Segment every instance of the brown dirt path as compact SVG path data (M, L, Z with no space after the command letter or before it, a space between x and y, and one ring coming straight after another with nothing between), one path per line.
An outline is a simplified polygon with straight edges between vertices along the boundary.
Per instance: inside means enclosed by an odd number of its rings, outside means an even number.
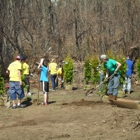
M61 90L58 89L55 93L50 91L50 103L48 106L36 105L37 89L31 89L35 94L32 95L32 100L28 100L28 104L29 106L23 109L16 109L14 110L10 108L6 109L5 107L0 107L0 140L14 140L12 139L20 140L140 140L140 111L136 109L119 108L106 102L101 102L99 96L95 93L93 96L86 98L84 94L86 92L82 89L74 90L73 91ZM136 99L140 99L139 87L134 87L134 91L129 98ZM43 99L43 95L40 91L40 103Z

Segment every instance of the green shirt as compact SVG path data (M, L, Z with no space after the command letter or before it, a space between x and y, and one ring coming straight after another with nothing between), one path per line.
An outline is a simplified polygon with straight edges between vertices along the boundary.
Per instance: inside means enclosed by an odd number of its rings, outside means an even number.
M108 59L108 61L104 63L104 67L109 71L109 75L112 75L116 69L117 67L117 61L116 61L112 59ZM120 74L120 71L118 69L117 74Z

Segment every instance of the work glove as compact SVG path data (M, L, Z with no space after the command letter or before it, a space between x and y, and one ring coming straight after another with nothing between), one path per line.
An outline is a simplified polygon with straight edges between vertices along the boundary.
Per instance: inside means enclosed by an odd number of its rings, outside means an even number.
M104 81L107 82L108 81L108 77L105 77Z
M33 73L29 74L33 77L34 76Z
M118 73L117 72L115 69L114 74L114 75Z

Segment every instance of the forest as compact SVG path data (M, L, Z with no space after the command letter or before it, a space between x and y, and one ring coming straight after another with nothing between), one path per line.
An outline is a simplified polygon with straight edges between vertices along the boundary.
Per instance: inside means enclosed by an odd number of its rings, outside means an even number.
M126 55L131 53L132 57L139 57L140 23L140 0L73 0L0 0L0 11L1 15L0 22L0 62L2 69L2 74L4 74L6 69L8 65L14 58L18 54L28 56L30 60L39 55L43 55L51 46L51 54L56 55L63 59L68 53L74 58L83 61L87 55L100 55L107 52L109 50L113 52L116 57L120 52ZM129 51L134 47L134 51Z

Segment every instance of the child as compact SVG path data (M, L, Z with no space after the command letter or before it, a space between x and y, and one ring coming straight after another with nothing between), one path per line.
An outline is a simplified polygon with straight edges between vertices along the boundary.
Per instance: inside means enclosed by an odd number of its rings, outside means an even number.
M58 67L57 73L56 84L56 88L58 88L58 84L60 80L61 89L62 87L63 89L63 69L62 64L59 64L59 69Z
M23 62L22 66L24 78L26 79L24 79L26 86L27 84L27 95L31 95L30 90L30 86L29 73L30 73L29 68L28 59L27 58L23 58L22 60Z
M41 71L40 77L40 81L42 84L42 90L44 94L44 102L41 104L46 105L48 105L49 91L49 86L48 73L49 71L45 63L45 62L44 60L42 65L41 63L40 65L41 69L40 67Z

